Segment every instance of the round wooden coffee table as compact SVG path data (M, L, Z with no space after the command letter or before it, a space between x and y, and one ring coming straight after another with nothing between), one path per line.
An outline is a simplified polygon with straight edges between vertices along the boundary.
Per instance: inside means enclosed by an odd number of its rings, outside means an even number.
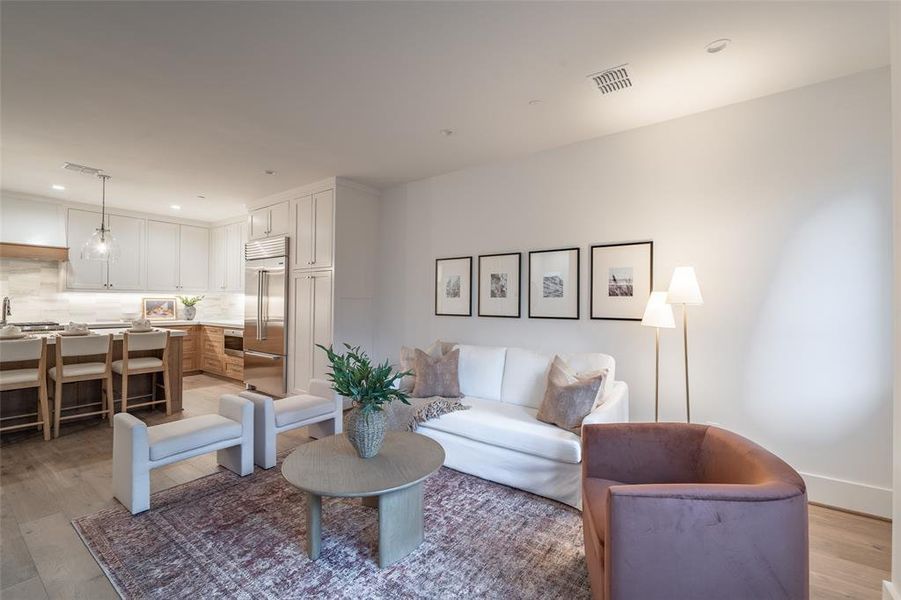
M367 459L359 458L344 433L301 445L286 458L282 465L282 473L286 480L307 494L307 550L311 559L318 559L321 546L321 496L340 497L361 497L364 505L379 508L379 537L378 560L380 568L389 566L407 555L419 546L423 539L423 501L422 482L442 466L445 456L443 449L437 442L425 436L410 432L387 432L382 450L377 456Z

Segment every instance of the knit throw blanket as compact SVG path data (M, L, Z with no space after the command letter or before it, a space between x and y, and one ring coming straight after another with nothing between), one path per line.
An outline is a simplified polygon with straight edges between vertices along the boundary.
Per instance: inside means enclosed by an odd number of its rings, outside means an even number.
M469 407L462 404L460 398L435 397L419 398L409 397L410 406L396 400L383 409L387 417L387 429L394 431L415 431L421 423L448 413L468 409Z

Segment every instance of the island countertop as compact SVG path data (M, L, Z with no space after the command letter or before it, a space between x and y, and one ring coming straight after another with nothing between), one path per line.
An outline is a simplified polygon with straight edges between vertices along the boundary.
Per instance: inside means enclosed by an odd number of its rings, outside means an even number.
M126 327L110 328L99 328L91 329L91 334L112 335L114 341L119 341L123 339L123 333L129 329ZM60 332L36 332L29 334L30 337L47 338L47 345L55 345L57 336ZM186 334L183 330L169 330L171 338L184 337ZM161 330L166 329L163 327L156 327L153 329ZM74 337L84 337L82 336L71 336Z

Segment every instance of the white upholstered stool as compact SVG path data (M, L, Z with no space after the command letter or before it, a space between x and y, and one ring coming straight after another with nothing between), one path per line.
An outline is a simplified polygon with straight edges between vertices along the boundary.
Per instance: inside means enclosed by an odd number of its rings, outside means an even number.
M112 335L89 334L84 336L56 336L56 365L48 370L48 375L55 382L54 391L54 437L59 437L60 421L80 418L93 415L111 416L114 410L111 372L112 344ZM63 384L101 379L102 395L101 401L75 407L101 405L99 410L62 417ZM87 362L66 363L66 359L93 358L94 360Z
M36 339L10 340L0 341L0 363L36 363L34 367L17 367L0 371L0 392L5 391L33 388L37 389L37 404L36 419L31 422L8 426L0 427L0 432L37 426L43 430L44 439L49 440L51 436L46 375L47 356L46 351L46 338Z
M150 471L155 468L215 451L220 465L242 476L250 475L253 471L253 406L249 400L233 395L225 395L220 398L218 415L208 414L148 427L144 422L129 414L120 412L114 418L113 459L113 494L133 515L150 509Z
M171 415L171 392L168 362L170 330L143 333L135 333L123 332L122 359L113 361L111 370L121 376L121 384L120 388L121 398L120 412L126 412L131 408L138 408L165 403L166 415ZM151 393L147 395L128 397L128 387L129 375L152 374ZM165 400L157 400L157 373L162 373ZM129 356L131 352L141 352L161 350L161 356L147 356L135 357ZM150 397L149 401L131 405L129 401Z
M327 421L332 421L333 433L342 433L343 402L340 397L331 399L305 394L276 399L256 392L246 391L239 394L253 403L254 409L254 462L259 466L266 469L276 466L277 435L283 432Z

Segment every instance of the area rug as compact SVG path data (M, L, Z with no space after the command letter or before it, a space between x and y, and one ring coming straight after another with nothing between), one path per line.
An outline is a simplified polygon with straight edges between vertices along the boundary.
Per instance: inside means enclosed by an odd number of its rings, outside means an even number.
M310 561L305 552L305 496L282 478L280 466L242 478L226 470L153 495L150 510L134 517L121 505L73 520L73 525L122 598L330 598L366 599L461 598L588 598L589 586L584 559L580 513L559 503L443 467L424 484L425 540L420 547L403 560L383 570L377 567L377 509L363 507L358 499L323 499L322 551L318 561Z

